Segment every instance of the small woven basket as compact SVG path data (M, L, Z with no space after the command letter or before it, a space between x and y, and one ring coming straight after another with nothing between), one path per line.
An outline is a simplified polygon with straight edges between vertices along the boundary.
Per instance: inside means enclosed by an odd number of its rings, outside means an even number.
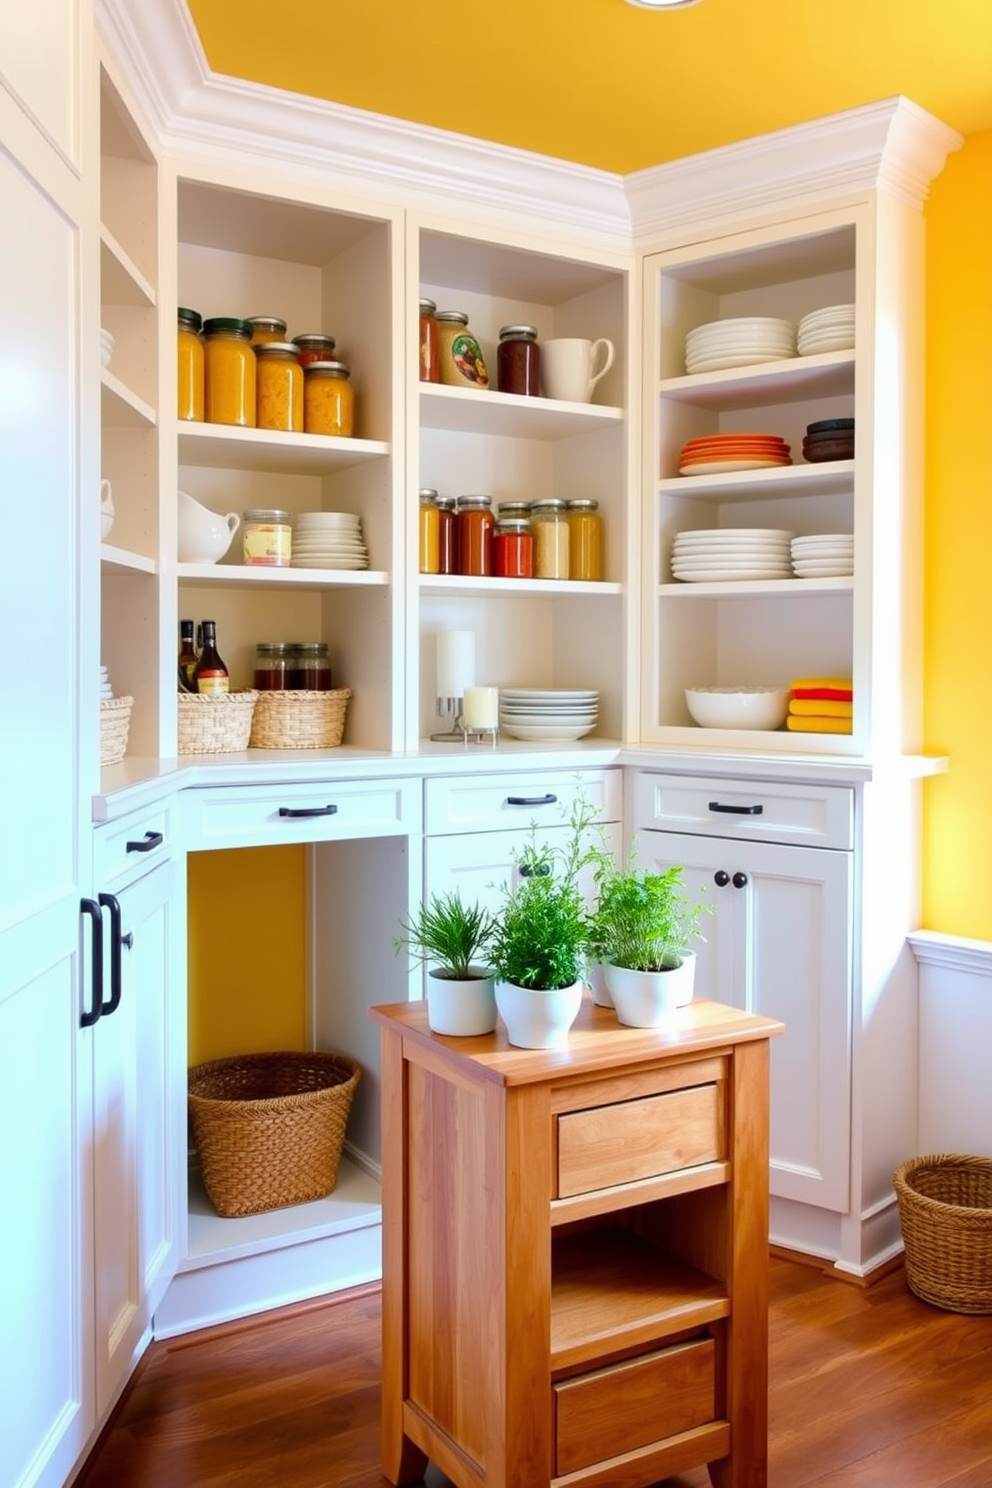
M221 1217L237 1217L316 1200L334 1191L347 1121L361 1073L358 1063L340 1054L276 1052L228 1058L197 1065L189 1070L188 1102L191 1126L207 1195Z
M259 694L254 689L226 693L204 694L178 693L178 753L183 754L207 754L245 751L249 746L253 711Z
M125 757L133 702L133 697L125 697L101 699L101 731L100 760L101 766L118 763Z
M252 747L263 749L324 749L340 746L343 736L347 705L352 695L351 689L320 690L281 690L261 691L253 714L250 741Z
M906 1280L911 1291L925 1302L957 1313L992 1314L992 1159L956 1154L922 1156L903 1163L893 1175L905 1247Z

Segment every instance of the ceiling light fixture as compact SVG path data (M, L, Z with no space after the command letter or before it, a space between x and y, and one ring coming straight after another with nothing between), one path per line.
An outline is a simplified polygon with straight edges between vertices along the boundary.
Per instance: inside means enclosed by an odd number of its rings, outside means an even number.
M627 0L627 3L639 8L656 9L656 10L667 9L686 8L701 2L699 0Z

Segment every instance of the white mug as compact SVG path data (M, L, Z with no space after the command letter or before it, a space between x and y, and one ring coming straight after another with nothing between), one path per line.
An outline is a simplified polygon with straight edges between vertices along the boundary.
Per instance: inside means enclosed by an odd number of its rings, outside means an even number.
M540 369L542 390L545 397L574 402L591 402L595 385L613 364L615 352L613 343L604 337L594 341L580 338L557 338L541 342ZM594 371L594 364L602 353L602 364Z

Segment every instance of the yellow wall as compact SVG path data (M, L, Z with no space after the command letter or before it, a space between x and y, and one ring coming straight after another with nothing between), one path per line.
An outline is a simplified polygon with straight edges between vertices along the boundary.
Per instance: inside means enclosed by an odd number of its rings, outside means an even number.
M970 135L933 184L927 208L927 401L925 637L925 730L927 749L950 755L950 772L925 787L924 922L927 929L992 940L992 582L992 130Z

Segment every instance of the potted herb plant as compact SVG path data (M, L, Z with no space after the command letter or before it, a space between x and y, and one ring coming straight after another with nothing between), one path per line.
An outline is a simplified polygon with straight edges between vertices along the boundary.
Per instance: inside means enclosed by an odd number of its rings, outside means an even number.
M417 962L426 967L426 995L428 1023L431 1030L439 1034L469 1036L492 1032L497 1021L493 971L487 963L487 949L493 925L492 915L477 903L465 904L456 890L445 895L433 895L402 924L402 934L395 939L396 950L407 947Z
M613 868L603 859L598 870L598 899L590 921L588 940L590 957L602 962L606 987L622 1024L639 1027L653 1027L663 1022L670 1012L692 1000L695 963L692 941L702 938L700 919L709 906L700 901L691 902L685 892L681 865L661 871L638 867L632 862L624 869Z

